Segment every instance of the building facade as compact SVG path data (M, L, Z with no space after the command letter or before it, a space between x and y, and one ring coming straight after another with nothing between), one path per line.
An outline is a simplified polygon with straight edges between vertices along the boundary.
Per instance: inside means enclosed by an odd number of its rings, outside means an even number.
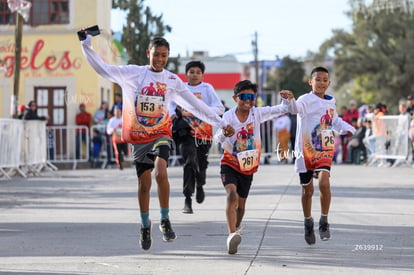
M185 65L189 62L195 60L201 61L205 64L206 68L203 80L204 81L211 84L215 89L220 99L224 100L227 106L231 107L235 105L233 98L233 89L236 83L242 80L249 78L247 67L238 61L234 55L228 55L217 57L210 57L207 52L194 52L190 57L181 57L179 60L180 63L178 76L184 81L187 81L185 74Z
M112 42L112 34L110 26L110 15L112 7L112 0L32 0L28 19L24 24L22 30L22 44L21 49L19 87L18 92L14 92L15 68L15 45L16 13L12 13L8 8L7 0L0 0L0 69L0 118L10 118L13 112L12 107L13 96L17 95L17 105L26 105L31 99L37 102L39 115L48 115L50 126L58 126L75 125L75 118L81 103L85 104L87 111L93 114L99 107L102 101L112 101L114 85L96 74L87 62L82 53L77 31L84 27L98 24L102 33L93 40L93 45L99 55L103 57L106 62L116 64L120 56Z

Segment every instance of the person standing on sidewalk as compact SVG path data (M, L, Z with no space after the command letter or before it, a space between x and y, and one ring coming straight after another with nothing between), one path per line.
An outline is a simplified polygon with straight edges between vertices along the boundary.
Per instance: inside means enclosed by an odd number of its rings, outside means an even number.
M296 113L295 102L292 91L281 91L280 94L283 99L281 104L276 106L254 107L257 91L257 85L248 80L244 80L237 83L234 88L234 94L233 98L237 105L224 113L223 118L225 123L233 126L235 134L229 138L224 131L218 130L213 139L220 143L224 151L221 161L221 179L227 194L226 201L226 212L228 231L229 235L227 239L227 250L229 254L235 254L241 241L241 236L240 232L241 224L245 211L245 206L253 178L253 174L257 172L259 165L262 145L260 131L260 124L275 117L288 112Z
M176 105L174 101L171 101L170 110L176 110L172 112L173 126L172 130L175 135L184 162L183 169L183 195L186 197L182 213L193 214L192 203L192 196L196 190L196 199L197 203L202 203L205 197L205 193L203 187L206 182L206 173L208 165L208 155L212 142L213 134L211 125L197 118L191 113ZM225 109L211 84L202 81L205 70L205 65L200 61L191 61L185 65L186 76L188 80L187 86L194 95L205 103L218 115L222 115Z
M89 150L90 153L90 144L87 143L87 134L89 131L92 120L92 115L88 112L86 111L86 107L84 103L79 104L79 112L76 116L76 125L79 126L84 126L88 128L86 129L84 128L80 129L76 129L76 140L75 144L76 152L75 151L76 159L78 160L82 157L80 152L83 152L82 146L84 145L86 149L84 150Z
M114 107L114 116L109 119L106 130L106 133L111 136L111 140L115 156L115 161L119 169L123 171L123 166L124 156L128 156L128 144L122 138L122 112L119 106Z
M336 112L336 106L335 99L325 93L331 83L328 70L323 67L316 67L311 72L309 81L312 91L299 97L296 102L298 110L297 119L297 131L295 149L297 156L295 163L295 169L299 176L302 189L302 205L304 217L305 235L305 241L310 245L315 244L314 222L311 213L312 197L314 190L313 177L318 178L319 184L321 208L321 216L319 222L319 232L321 240L329 240L331 236L329 228L328 216L331 199L330 182L330 171L335 148L334 135L333 130L337 131L341 134L345 134L348 132L355 133L355 128L340 118Z
M82 50L88 62L98 74L107 79L120 85L122 90L123 101L122 118L122 140L132 144L132 153L135 163L138 180L138 198L141 218L140 239L141 248L145 250L150 249L152 243L151 232L151 221L149 217L150 190L152 183L152 173L153 169L158 187L158 196L160 208L160 231L162 232L164 241L170 242L176 239L176 235L171 225L169 215L169 205L170 187L167 172L168 159L172 143L172 132L171 127L172 123L168 109L170 100L172 100L201 119L219 128L224 128L226 133L231 132L231 126L224 127L220 117L216 114L203 102L196 98L176 74L164 69L169 58L170 48L168 41L161 37L155 37L149 43L146 53L149 60L149 65L124 65L118 66L106 64L91 46L92 36L86 33L86 39L81 41Z

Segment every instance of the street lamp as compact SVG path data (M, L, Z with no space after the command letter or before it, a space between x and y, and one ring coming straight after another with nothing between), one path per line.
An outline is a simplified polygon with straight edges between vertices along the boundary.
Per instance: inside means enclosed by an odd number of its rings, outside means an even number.
M24 21L28 20L29 13L31 6L31 2L23 0L9 0L7 1L9 9L13 12L16 12L15 42L15 54L14 58L15 62L14 71L14 77L13 94L11 98L11 102L12 108L11 113L14 118L17 114L17 110L19 89L20 73L20 65L22 37L22 29Z

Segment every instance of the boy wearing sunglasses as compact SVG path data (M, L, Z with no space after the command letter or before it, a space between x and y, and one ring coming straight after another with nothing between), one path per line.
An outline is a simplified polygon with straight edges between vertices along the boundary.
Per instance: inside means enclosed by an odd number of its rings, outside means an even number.
M256 99L257 89L257 85L248 80L244 80L237 83L234 88L234 94L233 99L238 104L223 114L223 122L234 127L234 135L230 136L228 131L218 130L214 138L220 143L224 151L221 161L221 179L227 194L226 211L228 230L229 235L227 239L227 250L229 254L233 254L237 253L237 248L241 240L240 227L245 211L245 205L253 178L253 174L257 171L262 147L260 133L260 124L275 117L288 112L296 113L296 103L292 92L287 90L279 92L282 98L282 104L276 106L256 107L254 106Z

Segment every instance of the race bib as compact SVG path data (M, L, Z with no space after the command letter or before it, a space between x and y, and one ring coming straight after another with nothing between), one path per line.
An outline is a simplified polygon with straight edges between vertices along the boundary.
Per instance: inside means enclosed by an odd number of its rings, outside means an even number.
M333 132L332 130L324 130L321 132L322 144L322 150L334 150L335 148L335 144Z
M240 152L237 155L238 160L241 172L242 171L249 171L257 167L259 162L258 157L258 150L254 149L252 150L248 150Z
M157 118L162 116L163 106L164 102L162 97L158 96L138 95L136 110L137 115L142 116L151 117L155 117Z

